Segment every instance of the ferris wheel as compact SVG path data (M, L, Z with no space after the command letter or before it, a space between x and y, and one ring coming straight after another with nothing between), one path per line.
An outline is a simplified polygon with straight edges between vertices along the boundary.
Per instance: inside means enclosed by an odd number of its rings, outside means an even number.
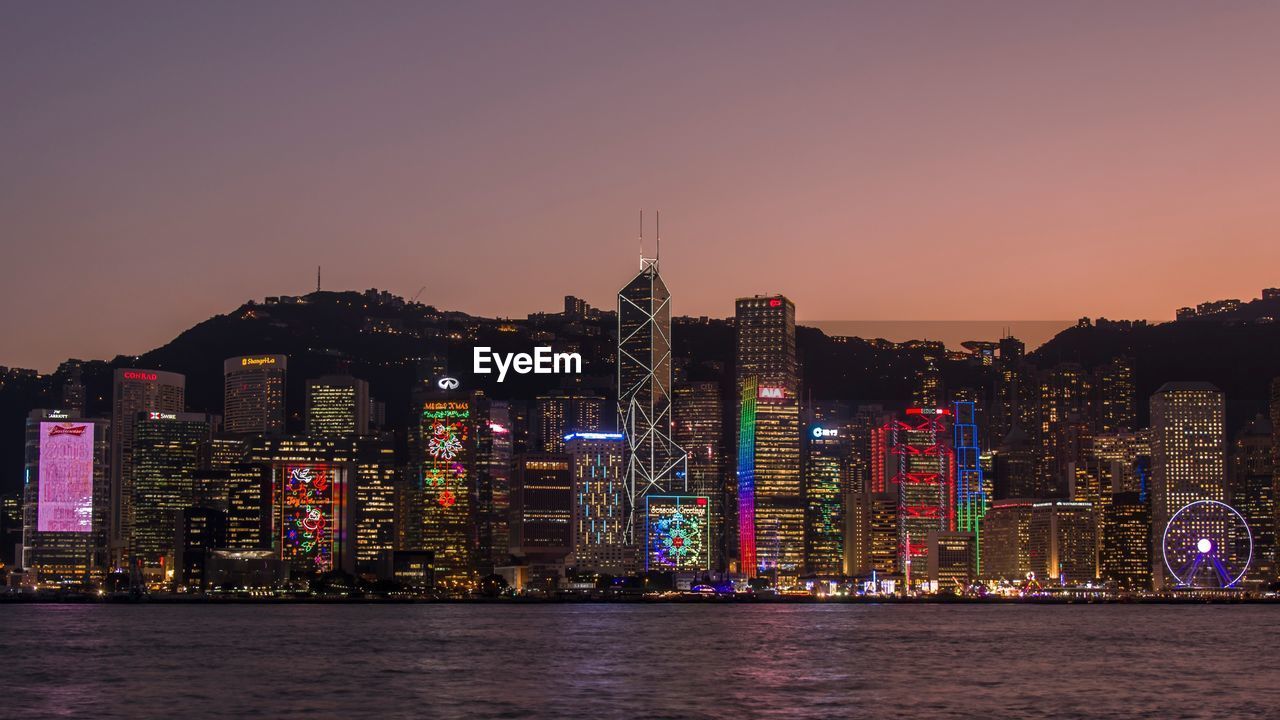
M1225 503L1213 500L1199 500L1183 506L1169 520L1164 531L1162 544L1165 565L1180 588L1234 588L1243 577L1251 561L1253 545L1250 530L1243 516L1233 508Z

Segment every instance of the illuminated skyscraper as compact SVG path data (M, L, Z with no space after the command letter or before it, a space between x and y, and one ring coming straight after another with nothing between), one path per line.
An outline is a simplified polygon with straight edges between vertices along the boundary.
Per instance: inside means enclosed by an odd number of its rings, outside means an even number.
M572 457L564 454L536 453L516 458L512 484L512 548L515 554L537 564L555 563L563 560L574 550L575 524Z
M1067 498L1075 468L1080 465L1080 443L1076 442L1079 428L1091 428L1093 394L1092 379L1078 364L1062 363L1040 375L1039 415L1037 424L1032 429L1032 437L1039 439L1040 453L1039 481L1044 491L1035 495L1041 497Z
M331 375L308 381L306 395L306 430L308 435L366 435L369 431L369 418L370 402L367 382L347 375Z
M354 572L354 549L352 527L352 478L358 453L355 439L350 438L273 435L258 435L247 439L245 457L248 463L270 466L273 484L272 492L273 542L282 561L290 566L293 577L305 577L337 570Z
M357 440L357 455L352 483L351 536L355 569L364 573L375 573L377 564L383 554L396 549L396 505L399 477L394 448L389 442L373 439Z
M33 410L26 420L26 465L21 539L23 556L21 566L35 573L40 583L76 583L85 581L105 570L108 562L107 520L109 506L108 465L109 423L103 420L73 418L71 412L58 410Z
M598 432L604 429L606 399L595 393L576 390L558 390L535 398L532 416L533 445L543 452L559 453L564 451L564 435L575 432Z
M618 400L619 430L626 436L628 444L627 488L628 510L625 534L629 544L637 548L644 545L644 495L686 492L685 455L672 438L671 390L672 386L670 295L658 272L658 259L641 258L641 271L618 293Z
M1109 505L1104 514L1100 577L1122 589L1145 591L1151 590L1151 525L1149 504L1142 500L1138 492L1120 492L1112 495Z
M447 587L459 587L471 584L476 578L475 560L478 543L474 514L476 433L473 397L470 393L453 388L428 390L416 394L414 404L419 414L418 430L412 434L410 446L410 473L406 481L406 497L402 500L401 549L433 551L437 584Z
M475 398L476 453L475 458L475 518L477 541L477 570L480 575L492 574L496 567L507 565L510 559L510 495L514 437L512 413L509 402L493 400L477 392Z
M161 579L164 573L173 571L175 526L179 511L195 504L195 475L199 469L201 447L210 438L212 419L209 415L196 413L167 413L153 412L139 413L134 421L133 488L134 529L132 552L152 579Z
M927 562L926 566L927 578L938 592L961 592L977 577L975 557L975 535L970 532L946 532L934 530L929 532L926 538L927 550Z
M227 518L227 544L230 549L266 549L272 547L274 532L273 524L272 485L273 476L270 466L245 464L226 468Z
M843 570L845 533L844 502L846 496L851 490L851 449L848 435L838 423L809 425L805 445L804 481L805 517L805 572L826 575L840 574Z
M1169 518L1183 506L1197 500L1224 500L1226 483L1225 404L1223 393L1211 384L1203 382L1170 382L1160 387L1150 400L1152 467L1151 476L1152 531L1156 549L1161 547L1161 540ZM1162 551L1153 553L1153 581L1156 588L1163 588L1165 583L1164 560Z
M952 410L945 408L908 408L905 419L892 422L886 429L887 463L893 474L889 485L899 498L898 521L899 565L903 574L911 578L909 585L913 586L926 579L928 547L927 540L929 531L952 532L956 526L955 485L955 461L950 423Z
M739 571L749 576L764 572L783 579L798 577L804 563L804 507L801 485L799 386L795 348L794 303L781 295L738 298L735 319L737 328L736 383L738 391L738 429Z
M933 361L929 360L924 368L916 373L912 397L912 404L919 407L941 407L945 401L945 392L941 373Z
M952 404L954 415L954 447L956 470L956 492L957 530L973 534L973 550L975 570L981 571L981 520L990 504L989 484L983 473L975 402L957 401Z
M1251 533L1253 544L1253 557L1245 578L1250 581L1269 582L1276 578L1277 509L1274 479L1275 472L1272 443L1273 429L1268 419L1260 414L1237 434L1233 442L1228 489L1229 503L1244 516Z
M882 576L894 575L899 572L898 559L898 499L896 494L884 492L852 492L846 497L844 561L844 573L853 576L865 576L874 572Z
M1024 580L1029 572L1035 572L1043 578L1043 571L1033 565L1029 549L1029 539L1033 500L1027 499L1009 498L994 501L981 521L982 535L984 543L984 556L981 575L984 579L1017 582Z
M1067 583L1083 583L1095 580L1098 575L1098 550L1094 509L1090 503L1054 500L1033 503L1028 530L1028 552L1032 568L1039 577Z
M285 387L287 355L257 355L227 358L224 362L224 431L233 434L274 434L283 433L285 429Z
M691 494L708 497L710 504L710 523L712 567L723 568L725 553L725 514L727 486L724 428L724 403L720 384L713 382L678 382L674 394L674 436L676 443L687 452L688 489Z
M634 555L625 544L625 437L619 433L573 433L565 436L566 453L572 457L575 501L575 537L574 564L580 570L622 574L637 569Z
M134 526L133 499L133 455L134 421L141 412L179 413L184 411L185 395L185 375L148 369L119 368L115 370L113 382L113 406L111 448L112 475L110 524L113 559L123 561L129 557Z
M1136 419L1136 391L1132 361L1126 357L1117 357L1095 369L1097 424L1097 431L1102 434L1128 432L1134 430Z

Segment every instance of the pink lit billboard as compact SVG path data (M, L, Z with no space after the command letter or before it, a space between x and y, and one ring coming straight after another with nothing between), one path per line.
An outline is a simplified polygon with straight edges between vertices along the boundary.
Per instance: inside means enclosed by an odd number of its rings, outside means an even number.
M37 529L41 532L69 532L86 533L92 531L93 492L94 426L88 423L42 422L40 432Z

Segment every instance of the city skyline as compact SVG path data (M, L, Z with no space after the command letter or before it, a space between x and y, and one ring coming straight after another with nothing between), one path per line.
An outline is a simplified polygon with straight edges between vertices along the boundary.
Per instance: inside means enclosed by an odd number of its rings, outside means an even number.
M635 255L636 208L664 209L669 285L682 289L676 315L728 317L734 297L757 292L786 292L799 307L798 320L996 320L1016 307L1016 320L1097 317L1162 320L1197 298L1248 297L1280 260L1271 232L1280 145L1269 131L1280 114L1269 80L1280 10L1264 6L1135 3L1093 11L996 3L969 8L809 5L800 8L560 6L562 10L389 6L376 15L343 8L309 8L305 24L288 5L250 9L153 6L138 17L88 5L23 8L0 31L10 62L0 64L0 90L22 108L0 132L8 172L0 177L5 249L19 260L0 267L0 336L21 340L2 362L47 369L66 357L111 357L156 348L189 323L266 293L309 291L322 264L327 288L379 287L477 315L516 315L553 308L563 291L605 307ZM982 276L964 305L942 305L887 271L905 246ZM620 270L582 277L578 264ZM520 282L531 271L546 283Z

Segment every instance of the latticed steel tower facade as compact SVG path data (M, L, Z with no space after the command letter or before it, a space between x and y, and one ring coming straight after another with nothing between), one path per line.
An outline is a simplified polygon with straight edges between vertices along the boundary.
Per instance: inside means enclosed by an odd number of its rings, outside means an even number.
M645 541L642 525L646 496L686 493L685 452L675 444L672 435L671 391L672 385L670 295L658 272L657 259L641 258L641 271L618 293L618 408L620 427L626 438L628 455L626 472L627 512L625 539L628 545L639 546Z
M955 461L948 424L950 409L909 408L906 421L895 421L889 425L888 440L895 474L891 481L898 491L898 525L899 565L906 572L914 564L918 573L926 567L928 556L927 534L931 531L952 532L956 526L954 486Z

